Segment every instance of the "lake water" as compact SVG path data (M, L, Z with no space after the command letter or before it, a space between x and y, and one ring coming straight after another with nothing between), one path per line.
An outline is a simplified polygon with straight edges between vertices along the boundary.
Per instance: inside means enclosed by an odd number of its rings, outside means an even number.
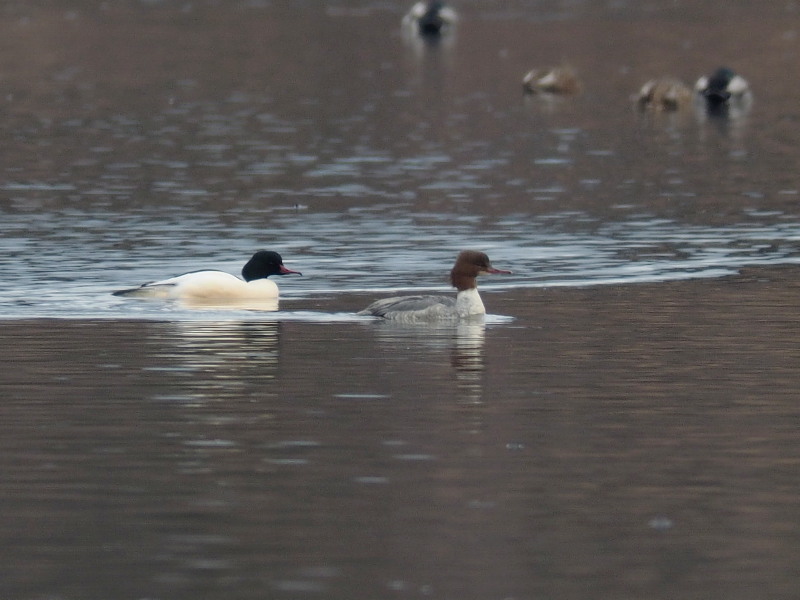
M462 18L452 34L434 45L401 35L400 20L409 4L392 0L179 2L126 0L102 2L4 2L0 22L0 253L1 445L0 597L12 600L259 598L795 598L797 591L800 350L796 314L800 256L800 186L798 182L800 6L795 3L631 2L453 0ZM113 297L111 291L201 268L238 272L253 250L274 249L304 277L282 277L280 311L196 307ZM458 250L480 249L513 275L482 279L486 322L456 326L395 326L354 315L366 303L401 290L447 291L447 274ZM691 83L724 63L750 80L755 98L751 111L720 117L693 110L675 114L639 113L629 99L648 78L669 73ZM579 96L559 98L522 96L521 78L530 68L563 62L574 65L584 84Z

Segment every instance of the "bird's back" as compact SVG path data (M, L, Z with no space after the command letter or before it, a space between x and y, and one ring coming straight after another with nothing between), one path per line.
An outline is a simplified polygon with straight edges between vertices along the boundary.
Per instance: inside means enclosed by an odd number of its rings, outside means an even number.
M456 302L453 297L438 295L417 295L388 298L377 300L357 314L361 315L381 317L389 319L400 319L413 320L452 317L456 316L455 308Z

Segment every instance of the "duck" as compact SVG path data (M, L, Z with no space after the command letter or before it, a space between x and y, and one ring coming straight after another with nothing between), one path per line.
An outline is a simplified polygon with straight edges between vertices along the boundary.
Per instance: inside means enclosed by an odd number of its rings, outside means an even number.
M578 93L581 89L581 83L574 69L568 66L553 67L533 69L524 76L522 82L524 92L531 94L542 93L570 95Z
M158 281L146 283L137 287L113 292L114 296L141 298L176 299L191 301L224 301L269 300L277 299L279 295L278 286L267 277L274 275L303 274L285 267L281 256L277 252L264 250L256 251L242 269L242 278L223 271L215 270L200 270Z
M415 3L407 14L403 17L403 25L408 28L414 30L418 35L434 37L438 36L455 24L457 17L455 11L441 0L426 0Z
M692 94L691 89L679 79L669 76L648 80L633 97L639 108L660 111L673 111L680 110L691 104Z
M394 297L377 300L356 314L383 318L388 320L412 322L466 319L477 316L485 315L486 311L477 289L477 277L482 274L510 274L511 271L498 269L493 267L487 254L473 250L464 250L459 253L450 274L450 282L457 291L456 297L437 295L419 295Z
M750 87L748 81L728 67L720 67L708 76L701 76L695 84L695 90L698 95L705 100L709 108L718 108L733 102L742 102L750 96Z

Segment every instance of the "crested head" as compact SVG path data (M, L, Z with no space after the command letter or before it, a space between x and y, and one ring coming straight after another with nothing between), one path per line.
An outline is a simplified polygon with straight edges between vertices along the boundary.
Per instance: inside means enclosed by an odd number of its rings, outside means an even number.
M288 269L283 265L282 257L276 252L272 251L258 250L245 265L242 270L242 276L245 281L251 281L268 277L271 275L302 274Z
M483 252L471 250L466 250L459 253L450 275L451 284L459 291L476 288L477 284L476 279L479 274L500 273L508 274L510 271L495 269L492 265L487 255Z

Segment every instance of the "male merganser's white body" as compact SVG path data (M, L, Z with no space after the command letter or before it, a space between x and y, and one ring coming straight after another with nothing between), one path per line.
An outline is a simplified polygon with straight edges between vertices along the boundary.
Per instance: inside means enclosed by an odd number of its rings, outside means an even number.
M431 321L451 319L463 319L486 314L485 308L477 289L477 276L481 274L509 274L510 271L495 269L491 264L487 255L482 252L468 250L460 253L450 274L451 283L458 291L456 297L433 295L424 295L393 297L376 301L357 314L372 316L401 321Z
M223 271L213 270L195 271L171 278L144 284L135 288L112 292L116 296L143 298L180 299L194 301L203 300L216 301L268 300L277 299L279 294L278 286L267 278L271 275L302 274L286 268L279 254L275 252L262 250L255 253L242 269L242 279Z

